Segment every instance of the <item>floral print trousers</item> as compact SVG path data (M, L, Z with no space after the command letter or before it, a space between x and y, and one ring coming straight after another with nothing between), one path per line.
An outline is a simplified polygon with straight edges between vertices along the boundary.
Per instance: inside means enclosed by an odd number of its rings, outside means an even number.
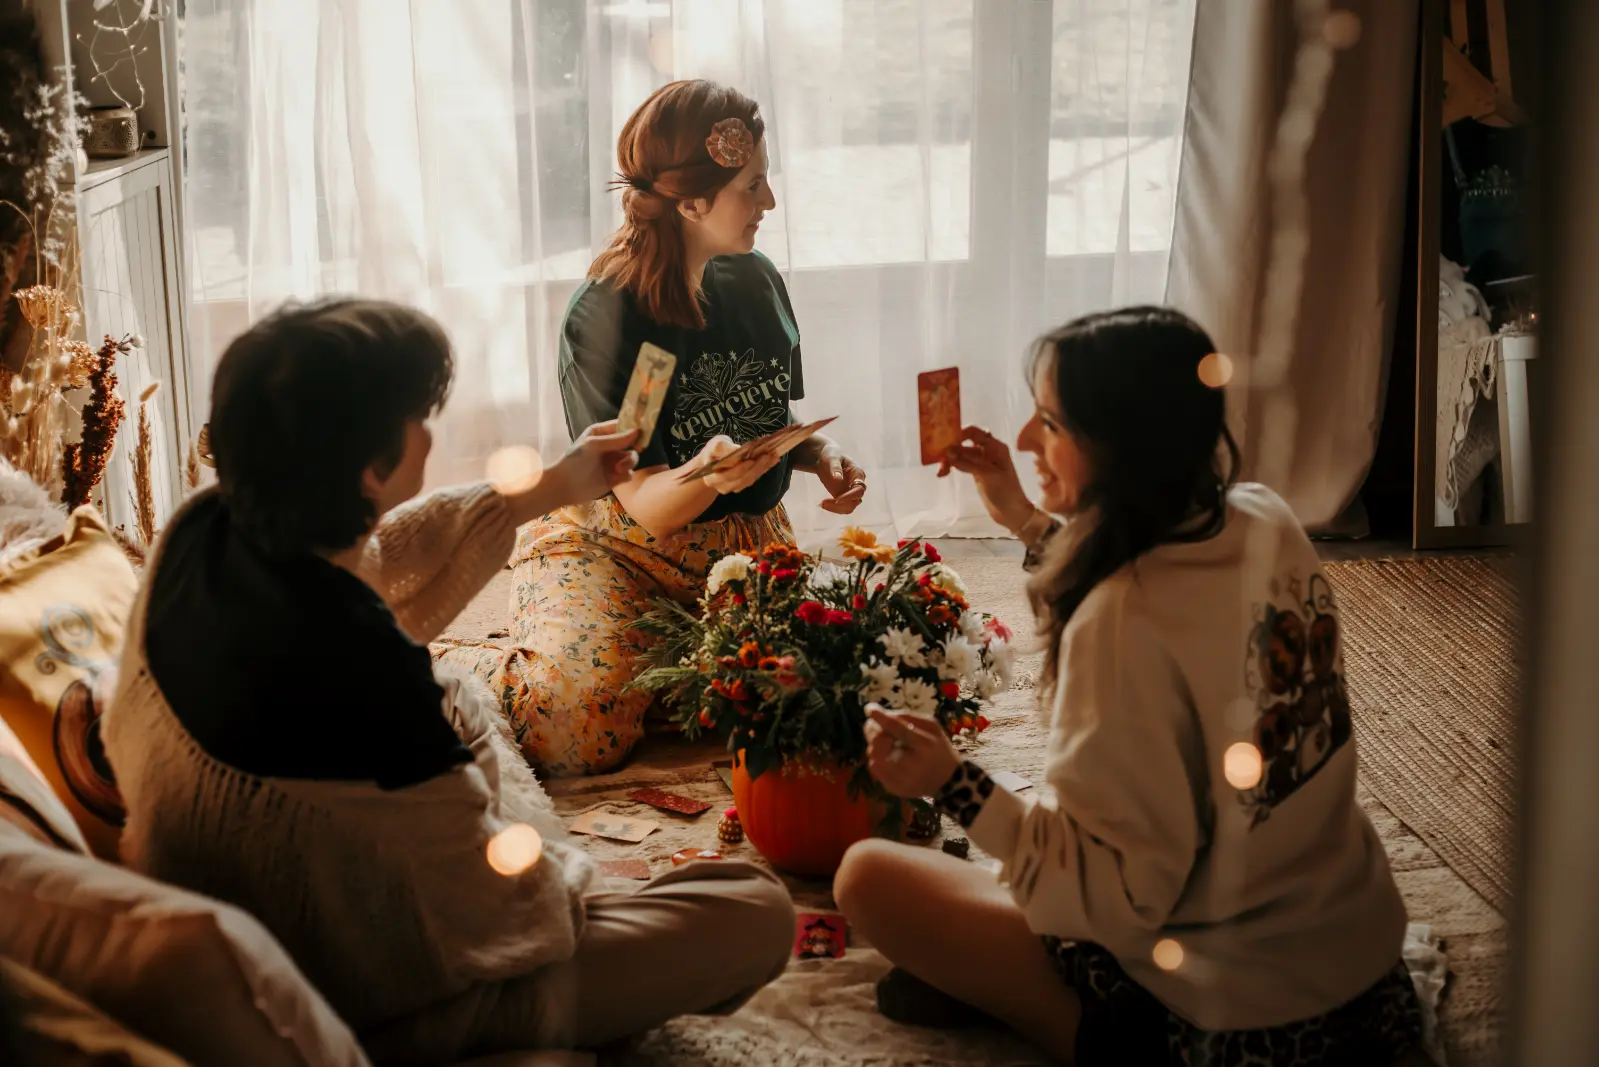
M761 516L736 515L688 527L663 542L652 537L626 514L613 495L603 500L554 513L520 529L512 562L511 624L508 641L442 639L430 647L436 660L468 668L494 691L527 760L545 776L570 776L608 772L622 763L645 735L652 696L623 690L639 674L638 658L647 639L632 627L663 596L690 604L703 593L708 569L717 556L795 540L783 505Z

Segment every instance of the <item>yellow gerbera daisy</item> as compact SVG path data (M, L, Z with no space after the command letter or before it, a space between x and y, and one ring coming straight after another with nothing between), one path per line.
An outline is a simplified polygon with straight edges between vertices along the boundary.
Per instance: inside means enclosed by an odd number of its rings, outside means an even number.
M852 526L846 528L840 538L839 543L845 557L850 559L867 560L882 564L892 560L896 550L891 546L880 543L873 532Z

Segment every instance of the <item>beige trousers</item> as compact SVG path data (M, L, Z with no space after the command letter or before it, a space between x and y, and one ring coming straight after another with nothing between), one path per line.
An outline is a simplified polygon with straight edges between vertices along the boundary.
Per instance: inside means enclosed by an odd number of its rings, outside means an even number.
M361 1036L369 1056L378 1067L441 1067L469 1057L519 1049L599 1047L646 1031L682 1014L729 1014L785 970L795 935L794 909L785 886L767 870L741 860L698 861L671 870L631 892L597 892L586 898L586 926L573 958L532 975L478 986L443 1004Z

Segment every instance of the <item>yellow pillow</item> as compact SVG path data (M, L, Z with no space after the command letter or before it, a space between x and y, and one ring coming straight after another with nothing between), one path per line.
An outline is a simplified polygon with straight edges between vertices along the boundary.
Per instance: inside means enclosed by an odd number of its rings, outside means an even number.
M99 719L122 646L124 630L137 590L138 576L95 509L83 506L67 518L63 534L0 565L0 713L76 820L95 855L115 860L124 810L101 745Z

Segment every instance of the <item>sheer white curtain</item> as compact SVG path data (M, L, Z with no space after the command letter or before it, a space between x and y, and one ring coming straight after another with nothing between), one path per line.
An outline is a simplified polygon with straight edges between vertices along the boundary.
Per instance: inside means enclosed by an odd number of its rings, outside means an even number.
M555 453L566 441L554 366L561 311L619 214L607 190L619 127L649 92L673 78L706 77L736 85L760 100L767 118L779 207L763 228L760 245L786 273L803 334L808 416L837 415L836 436L871 472L872 489L853 521L905 535L993 533L972 490L919 465L914 376L927 369L960 365L965 418L1013 436L1031 407L1019 368L1028 342L1042 330L1085 311L1164 296L1194 23L1194 0L186 0L183 25L187 213L196 347L205 365L249 322L288 297L347 291L414 302L442 319L458 347L457 385L437 428L433 483L478 478L495 448L521 442ZM814 540L843 521L818 509L814 478L799 479L788 503L803 537Z

